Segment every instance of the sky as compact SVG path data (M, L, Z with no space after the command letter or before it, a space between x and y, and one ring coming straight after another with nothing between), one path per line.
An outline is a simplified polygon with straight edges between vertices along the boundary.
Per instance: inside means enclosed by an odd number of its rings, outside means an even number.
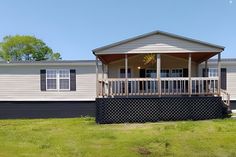
M0 42L5 35L32 35L42 40L56 52L60 52L64 60L89 60L95 58L92 52L93 49L122 40L139 35L157 30L159 30L200 40L227 47L222 54L222 58L236 58L236 0L0 0Z

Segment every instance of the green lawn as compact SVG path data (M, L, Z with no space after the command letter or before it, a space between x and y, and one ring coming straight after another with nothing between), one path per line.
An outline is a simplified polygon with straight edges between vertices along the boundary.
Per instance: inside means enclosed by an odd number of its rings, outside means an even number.
M203 156L236 157L236 120L232 119L201 121L169 122L150 123L140 124L124 124L98 125L95 123L93 118L71 118L67 119L46 119L24 120L0 120L0 157L52 157L96 157L149 156L157 157L160 156L171 156L182 157Z

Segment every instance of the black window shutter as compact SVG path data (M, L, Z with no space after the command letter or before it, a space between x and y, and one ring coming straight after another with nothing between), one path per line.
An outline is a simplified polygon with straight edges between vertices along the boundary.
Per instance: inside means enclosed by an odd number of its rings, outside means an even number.
M45 69L41 69L40 72L40 81L41 91L46 91L46 70Z
M74 69L70 69L70 91L76 91L76 70Z
M221 89L227 90L225 89L227 89L227 72L226 68L221 68Z
M206 76L205 69L204 67L202 70L202 76L204 77L208 77L208 72L209 70L207 68L207 74Z
M202 76L205 77L206 77L205 72L205 68L203 68L202 71Z
M183 77L188 77L188 69L183 69Z

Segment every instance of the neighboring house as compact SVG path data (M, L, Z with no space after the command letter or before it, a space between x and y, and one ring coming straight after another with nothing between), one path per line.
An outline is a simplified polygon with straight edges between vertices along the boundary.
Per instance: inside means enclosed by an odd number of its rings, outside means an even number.
M96 57L96 61L52 61L30 62L0 62L0 117L8 117L12 118L17 117L74 117L84 115L95 116L96 110L96 122L101 123L126 122L140 122L166 120L199 119L219 118L224 115L229 104L229 93L231 96L231 100L236 100L236 90L234 88L236 73L236 62L233 60L221 59L221 54L225 47L160 31L156 31L92 50ZM154 56L154 60L148 64L144 63L144 59L147 55ZM209 59L214 56L218 56L218 59ZM224 104L221 98L222 95Z

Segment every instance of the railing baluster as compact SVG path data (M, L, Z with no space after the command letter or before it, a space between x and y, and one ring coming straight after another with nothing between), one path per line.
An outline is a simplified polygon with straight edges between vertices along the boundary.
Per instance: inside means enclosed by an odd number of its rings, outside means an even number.
M111 81L109 81L109 95L111 96L112 91L111 90Z
M115 97L116 93L116 81L113 81L113 94Z
M181 80L181 84L180 88L181 92L181 96L183 93L183 80Z
M198 80L198 92L200 96L201 92L200 89L201 91L200 84L201 80Z
M119 95L122 95L122 81L119 81Z
M140 81L138 79L137 84L137 95L140 95Z
M145 88L145 93L148 93L148 81L145 81L146 86L145 84L146 87Z
M171 86L170 88L171 84L169 79L168 81L168 95L170 95L170 90Z

